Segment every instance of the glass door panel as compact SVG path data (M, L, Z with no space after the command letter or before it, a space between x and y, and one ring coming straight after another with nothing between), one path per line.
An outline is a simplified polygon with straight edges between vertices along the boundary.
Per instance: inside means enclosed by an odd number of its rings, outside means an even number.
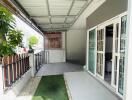
M113 68L114 66L113 71L113 83L112 84L115 88L117 85L117 72L118 74L117 70L119 65L119 39L120 41L119 34L119 22L120 21L116 20L119 21L114 24L115 32L114 31L115 35L114 33L113 44L113 49L114 47L113 52Z
M101 76L102 78L103 76L104 62L104 41L105 43L104 38L104 29L101 29L97 31L97 69L96 70L97 74Z
M90 31L89 32L89 47L88 60L88 67L89 71L93 73L94 75L95 73L95 60L96 54L95 56L96 48L96 30L94 29Z
M125 58L126 50L125 52L126 42L126 24L127 16L123 16L121 19L121 28L120 43L120 53L119 68L119 73L118 88L118 92L123 95L123 91L124 87L123 88L124 84L124 72L125 62Z

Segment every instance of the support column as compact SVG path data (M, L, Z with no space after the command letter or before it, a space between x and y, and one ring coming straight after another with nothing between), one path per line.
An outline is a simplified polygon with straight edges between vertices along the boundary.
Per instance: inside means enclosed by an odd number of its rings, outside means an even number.
M124 91L124 96L123 100L132 100L132 0L128 0L128 12L127 27L127 32L128 34L127 39L128 37L127 44L127 48L126 46L127 50L127 56L128 58L126 60L126 65L128 66L125 66L125 70L123 71L125 71L124 76L125 74L125 84L124 88L125 86Z
M1 74L3 74L2 70L3 72L2 68L2 64L0 64L0 96L2 96L4 92L3 87L4 83L3 85L3 75Z
M29 55L29 59L31 70L31 76L34 77L35 75L36 70L35 65L35 58L34 53L30 53Z

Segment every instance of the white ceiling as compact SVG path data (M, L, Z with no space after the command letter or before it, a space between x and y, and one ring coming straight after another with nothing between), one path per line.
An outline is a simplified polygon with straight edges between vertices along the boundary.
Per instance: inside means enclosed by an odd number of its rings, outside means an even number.
M44 31L51 31L62 30L66 30L70 28L74 23L80 15L91 2L93 0L18 0L18 1L25 10L30 16L30 17L36 21L37 25L41 27L43 30Z

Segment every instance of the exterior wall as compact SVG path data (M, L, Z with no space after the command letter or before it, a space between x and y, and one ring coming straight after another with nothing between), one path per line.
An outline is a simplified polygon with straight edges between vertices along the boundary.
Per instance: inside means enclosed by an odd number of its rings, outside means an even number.
M61 37L61 41L62 45L61 48L52 48L54 49L50 48L52 49L48 49L46 50L45 48L45 62L48 63L55 63L62 62L66 62L66 58L65 45L65 32L62 32Z
M48 50L49 52L49 63L56 63L61 62L65 62L65 50Z
M119 14L126 11L127 9L127 0L106 0L106 2L101 6L93 13L87 18L87 29L89 29L107 20L113 17L114 17Z
M77 29L79 30L76 29L74 30L69 30L66 35L67 36L66 41L67 41L66 45L67 49L66 47L66 53L67 61L73 62L74 63L85 64L85 59L86 45L86 29Z

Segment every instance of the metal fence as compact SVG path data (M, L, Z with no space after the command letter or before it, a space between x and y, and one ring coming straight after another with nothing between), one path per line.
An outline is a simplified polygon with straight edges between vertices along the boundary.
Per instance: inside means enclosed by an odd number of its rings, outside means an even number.
M22 75L23 75L30 69L29 62L29 58L28 54L18 54L20 55L15 55L4 57L3 56L2 63L2 71L3 73L4 87L2 88L6 89L13 85L13 83L15 83L18 79L22 77Z
M38 72L38 71L42 66L43 65L45 60L44 59L44 54L45 56L44 51L42 51L40 52L35 54L35 61L36 73Z

